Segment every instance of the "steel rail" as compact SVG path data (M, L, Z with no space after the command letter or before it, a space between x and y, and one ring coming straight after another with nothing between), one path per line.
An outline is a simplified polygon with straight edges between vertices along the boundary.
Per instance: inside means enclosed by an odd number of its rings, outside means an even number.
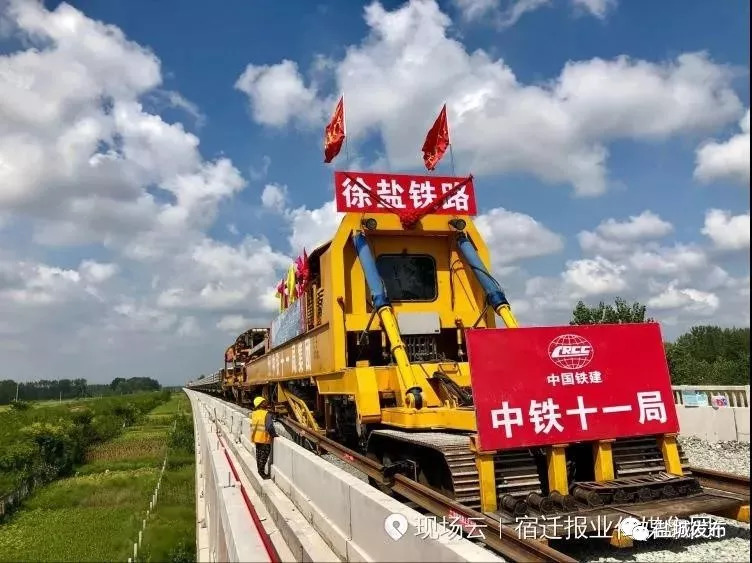
M384 466L308 428L285 416L284 422L317 446L366 474L380 483L390 488L396 493L410 500L436 516L453 518L466 530L471 532L482 526L492 533L484 535L483 543L509 560L522 562L549 561L560 563L576 563L576 559L554 549L542 542L519 537L509 526L502 525L495 519L455 501L413 480L398 474L391 479L384 476Z
M750 493L750 478L744 476L697 467L690 466L686 468L691 474L691 476L697 479L701 486L746 496L748 500Z

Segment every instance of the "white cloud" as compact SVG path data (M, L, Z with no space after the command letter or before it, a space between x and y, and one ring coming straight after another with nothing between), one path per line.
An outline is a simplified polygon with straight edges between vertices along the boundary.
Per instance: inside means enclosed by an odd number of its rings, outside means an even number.
M178 321L178 316L173 313L150 307L131 303L122 303L114 307L114 312L123 318L126 326L120 328L126 328L134 331L157 332L162 332L170 330L174 328Z
M178 92L174 91L167 91L165 94L171 106L181 109L193 117L197 127L202 127L206 122L206 117L200 110L196 104L187 99Z
M191 251L175 257L173 277L167 282L157 298L157 305L165 309L228 312L239 309L269 314L274 311L277 304L273 295L278 275L291 264L291 259L287 256L274 251L266 241L247 237L241 244L235 247L206 239L196 246Z
M450 127L455 154L475 175L523 171L551 184L570 183L578 195L599 195L606 190L609 180L606 165L609 142L619 139L664 139L674 135L705 130L722 125L737 116L742 105L731 87L732 71L713 62L705 53L685 53L670 61L652 62L621 57L610 60L596 59L566 63L559 76L540 84L521 84L508 64L479 49L469 53L461 43L447 36L450 21L433 0L413 0L391 13L375 2L364 8L369 34L360 44L349 46L343 59L332 63L338 91L346 92L348 130L352 143L375 131L382 136L388 161L397 168L420 167L419 149L426 131L445 100L448 104ZM322 124L337 95L325 96L313 82L308 86L292 62L286 61L251 73L253 87L246 88L256 122L279 126L295 120L319 118ZM434 72L435 60L442 60L442 73ZM288 97L293 101L281 107L279 100ZM282 94L275 87L278 79Z
M23 306L49 305L63 303L68 300L83 297L83 288L81 282L81 274L77 270L54 267L44 264L25 261L0 261L0 301L5 301Z
M617 0L572 0L574 5L583 9L594 16L600 19L603 19L611 9L615 8L617 4Z
M80 266L79 270L83 279L90 283L94 283L95 284L103 282L111 278L118 273L119 268L116 264L110 263L101 263L90 260L83 260Z
M585 252L592 255L601 255L608 258L622 255L630 250L631 244L626 242L608 239L599 235L597 232L587 231L581 231L577 236L581 249Z
M711 209L706 212L704 226L701 232L710 238L714 244L716 248L723 250L740 250L749 249L750 245L750 213L733 216L730 212L717 209Z
M658 310L662 310L683 308L687 311L703 315L709 315L716 312L720 304L720 300L715 294L690 288L677 288L678 281L672 281L666 289L658 295L651 298L646 302L648 306Z
M640 302L648 306L648 314L662 323L665 337L673 338L693 325L711 322L723 326L749 326L749 286L748 262L732 263L725 259L723 263L738 272L734 275L713 261L715 254L695 243L684 243L676 240L669 244L660 244L648 237L641 240L639 236L647 233L657 238L663 229L636 229L642 223L633 217L626 221L607 220L591 231L583 231L578 236L584 252L593 254L592 258L568 260L559 276L531 276L523 270L515 272L507 282L507 294L514 310L517 302L521 300L520 322L526 325L567 323L576 302L581 299L591 306L602 300L610 303L617 296ZM503 252L503 246L498 246L492 252ZM609 251L608 258L600 252L604 250ZM720 219L729 222L729 214ZM650 221L654 227L660 224L656 221ZM603 230L603 226L618 228Z
M279 212L284 209L287 201L287 186L282 186L275 184L266 184L262 193L261 199L263 207L269 209Z
M748 108L746 113L739 123L741 133L735 135L725 142L708 141L698 148L696 155L696 166L694 174L697 179L703 182L709 182L719 180L727 180L744 185L749 186L750 182L750 112Z
M219 317L239 312L265 320L275 311L274 286L291 259L271 249L266 241L250 238L233 247L213 240L205 234L216 220L219 204L242 190L247 184L229 159L205 160L199 149L200 139L179 123L170 123L146 106L177 107L202 122L201 110L177 92L163 90L160 62L154 53L127 39L120 29L94 20L64 2L51 12L38 2L20 0L0 1L5 31L12 31L20 41L0 53L0 203L6 228L22 227L14 236L32 235L18 244L17 254L46 255L44 246L97 245L96 260L82 255L77 267L17 258L9 246L0 250L0 345L6 367L16 378L33 378L45 370L61 374L89 373L92 381L140 372L171 383L182 381L191 369L212 369L218 361L205 350L221 349L228 335L215 328ZM37 350L39 341L55 342L55 346L29 370L28 358ZM130 350L127 362L118 361L124 350Z
M157 93L162 80L159 59L148 50L128 40L118 28L94 21L66 3L49 12L38 2L10 0L6 14L23 41L35 48L0 55L0 205L5 209L31 217L36 242L51 245L100 243L117 248L134 245L133 256L167 251L170 243L181 244L190 232L200 231L213 221L218 203L245 187L244 181L228 159L206 162L198 151L199 139L178 123L172 124L144 110L140 98ZM169 99L187 109L190 105L174 91Z
M708 264L708 259L705 251L691 245L677 244L671 247L666 247L650 245L633 252L627 259L629 265L637 274L672 276L681 275L688 272L694 272L705 268Z
M563 249L563 240L561 236L554 233L530 216L522 213L510 211L503 208L495 208L479 216L475 220L476 226L488 246L499 250L492 255L494 263L501 267L521 259L542 256L558 252Z
M594 259L583 259L566 262L566 270L561 274L565 285L569 288L572 298L577 298L621 292L627 289L628 285L623 275L626 270L626 267L599 256Z
M612 218L600 223L596 230L601 235L611 240L626 241L634 241L662 237L668 234L673 230L673 226L668 222L662 219L656 214L649 210L645 210L640 215L634 216L630 216L628 220L624 221L618 221Z
M251 323L250 319L247 318L242 315L234 314L236 315L224 315L216 324L217 328L223 331L236 335L249 327Z
M463 18L468 21L476 20L496 11L499 6L499 0L453 0L454 4L460 12Z
M288 239L292 254L297 255L301 254L303 249L310 251L331 238L341 222L344 214L336 211L336 204L333 200L324 204L319 208L311 210L303 206L295 209L287 210L286 214L292 230Z
M323 108L317 103L315 90L306 86L295 62L289 60L285 60L278 64L257 66L249 64L234 86L249 97L251 111L255 121L264 125L277 126L283 125L294 117L304 123L315 123L322 115Z
M188 373L215 370L229 338L249 326L262 325L278 310L273 289L294 256L330 238L342 219L333 202L290 209L284 187L267 180L270 159L257 160L250 178L267 185L259 203L280 212L276 220L287 221L289 256L258 235L232 245L209 238L221 203L243 191L246 183L229 158L207 159L201 154L199 137L180 124L167 122L148 100L166 101L201 122L201 111L179 93L163 90L161 63L154 53L127 39L119 29L93 20L65 3L50 12L37 2L12 0L3 16L21 41L0 54L0 203L4 232L11 243L0 249L0 348L6 369L16 377L34 378L41 372L90 375L92 381L141 372L171 383L183 381ZM269 126L322 124L335 100L318 87L332 78L347 91L350 148L366 169L388 161L392 167L420 166L418 147L446 92L457 161L469 163L476 174L520 169L552 183L569 182L582 194L600 193L607 183L607 143L616 138L658 138L718 125L739 114L739 103L728 87L728 73L700 53L664 63L627 60L572 62L547 84L521 84L506 64L447 37L447 21L432 2L422 0L389 13L374 4L365 11L371 32L364 42L350 47L341 61L316 57L307 74L292 65L252 67L238 84L249 97L252 113ZM692 244L656 244L666 222L649 212L622 220L606 221L590 233L599 240L582 258L567 256L563 274L545 277L524 272L520 260L561 252L563 240L531 216L498 207L477 218L503 282L522 321L550 324L568 315L577 296L604 298L617 291L644 301L664 294L684 296L681 306L666 310L680 327L702 317L711 294L719 299L713 322L748 323L749 277L711 263L716 255ZM357 143L374 131L384 136L386 151L378 160L359 156ZM87 256L67 249L54 261L55 247L80 244L96 248ZM445 60L446 74L427 70L426 60ZM56 343L46 354L37 355L39 341ZM607 253L604 245L619 246L620 253ZM269 99L276 82L284 86ZM520 300L516 288L528 290Z
M656 214L649 210L645 210L640 214L621 221L611 218L601 222L594 231L581 231L577 236L581 249L587 253L594 255L602 255L607 258L620 257L633 250L637 242L664 237L673 231L673 226L668 222L662 219Z
M500 0L452 0L465 21L487 20L491 18L501 28L509 27L517 23L523 15L553 4L552 0L514 0L508 3L505 9L502 9ZM616 6L616 0L571 0L571 4L577 9L600 19L604 19L609 10Z

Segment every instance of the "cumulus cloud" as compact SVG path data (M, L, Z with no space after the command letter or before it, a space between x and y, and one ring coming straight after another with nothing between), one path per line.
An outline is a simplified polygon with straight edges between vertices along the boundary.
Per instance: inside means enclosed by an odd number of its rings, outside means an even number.
M334 199L315 209L309 209L304 206L287 210L286 215L291 227L291 233L288 239L292 254L299 255L303 249L310 250L315 248L330 239L344 217L344 213L337 212Z
M169 124L158 115L145 111L140 98L157 92L162 80L159 60L152 52L127 39L118 28L91 19L64 2L51 12L35 1L9 1L6 16L19 36L33 48L0 55L0 206L32 218L37 243L52 245L99 243L118 249L131 244L144 248L156 241L181 241L189 231L200 231L213 221L219 201L241 190L246 183L229 160L204 161L198 149L199 140L179 123ZM171 95L172 104L191 107L177 92Z
M309 125L318 121L323 115L323 106L317 103L315 89L305 85L303 78L300 74L297 63L289 60L285 60L275 65L248 65L236 82L235 87L246 94L252 102L249 107L255 121L264 125L275 126L285 125L294 115L301 123Z
M1 4L4 32L20 39L0 53L0 205L12 228L17 224L32 234L29 246L99 245L97 259L85 258L76 266L39 262L17 256L11 248L0 249L0 344L8 371L30 379L47 369L60 373L86 374L90 379L141 372L173 383L184 380L186 371L216 365L216 358L206 357L206 349L221 348L227 335L215 326L222 316L241 313L262 318L274 311L273 287L291 259L271 249L264 239L247 239L234 247L214 240L205 234L215 221L220 203L242 191L247 184L229 158L205 159L199 150L200 140L180 123L170 123L148 106L178 107L201 124L203 113L179 93L162 89L162 67L156 54L128 39L119 28L92 19L65 2L50 11L37 1L10 0ZM39 341L56 343L31 373L25 368ZM124 364L121 360L123 350L135 350Z
M164 309L195 309L229 313L234 310L250 310L269 313L274 311L277 306L274 296L277 274L290 265L290 257L273 250L266 240L247 238L236 247L206 239L189 251L175 257L173 261L173 279L162 284L168 286L158 295L157 304Z
M567 261L560 276L526 276L522 270L506 285L513 309L520 300L521 321L526 325L568 323L574 303L580 299L592 305L619 296L647 304L650 314L663 324L669 336L675 336L689 325L707 322L711 315L713 324L743 326L749 323L749 302L748 275L732 275L719 264L714 263L711 248L675 240L671 244L659 243L657 239L668 236L673 230L669 224L650 211L621 220L613 218L603 221L591 231L583 231L578 236L582 250L591 257ZM715 229L728 232L733 229L721 226L731 222L730 215L716 216ZM745 244L730 235L725 244L736 246ZM737 265L726 262L737 270ZM749 238L747 227L747 247Z
M690 288L677 288L678 281L671 281L664 291L648 300L647 305L658 310L677 309L682 308L686 311L696 313L703 315L710 315L716 312L720 304L720 300L715 294Z
M673 226L668 222L662 219L656 214L651 211L647 210L636 216L631 216L625 221L621 221L611 218L601 223L596 229L597 233L609 239L623 241L634 241L638 240L663 237L668 234L673 230Z
M628 257L628 264L636 273L652 275L680 275L686 272L694 272L705 268L708 264L707 254L702 249L686 244L676 244L671 247L650 245L636 250Z
M71 299L84 297L81 274L78 270L55 267L40 263L25 261L1 261L0 266L0 299L10 303L29 306L58 304Z
M619 256L629 251L637 241L661 238L667 235L673 231L673 225L662 219L656 214L649 210L645 210L640 214L621 221L611 218L601 222L594 231L582 231L576 236L583 251L592 254L601 254L607 257Z
M622 57L568 62L558 76L544 83L522 83L503 60L495 59L483 50L468 51L460 42L448 36L450 21L434 0L413 0L392 12L373 2L363 10L369 31L361 43L349 46L343 58L331 64L338 91L347 92L348 132L355 142L374 132L381 136L389 163L398 168L420 167L420 150L424 134L442 103L447 102L455 155L476 174L526 172L550 184L571 184L578 195L591 196L602 194L608 187L608 143L618 139L660 139L688 132L705 130L728 122L738 114L742 105L730 85L732 73L701 52L680 54L674 60L653 62ZM258 71L254 66L250 74L252 87L245 88L256 122L277 126L318 117L322 124L337 95L321 91L312 81L308 86L294 63L286 60ZM442 73L435 72L432 61L442 60Z
M733 216L730 212L717 209L711 209L706 212L704 226L701 232L711 239L716 248L723 250L740 250L749 249L750 245L750 213Z
M510 211L503 208L495 208L477 217L475 223L488 246L499 250L493 254L494 264L503 267L521 259L542 256L558 252L563 249L563 237L551 231L532 217L522 213Z
M741 132L733 136L725 142L709 141L705 143L696 151L696 165L694 177L703 182L726 180L743 185L749 186L750 180L750 112L748 108L746 113L739 123Z
M571 289L570 294L573 298L577 298L621 292L628 287L627 282L623 277L626 267L612 262L602 257L597 257L593 259L583 259L567 262L566 269L562 274L563 281Z
M92 380L141 372L175 384L191 373L214 370L230 336L272 318L277 307L273 289L294 256L329 239L341 222L333 201L292 208L284 187L268 178L270 159L257 160L250 179L265 184L258 205L275 211L288 230L287 249L279 250L261 235L228 244L209 237L222 202L237 196L247 184L228 158L207 159L201 154L199 137L179 123L169 123L145 101L157 95L200 121L201 111L178 93L163 90L161 64L156 54L128 39L118 28L93 20L66 3L47 11L40 2L11 0L3 14L3 32L13 32L21 41L0 53L0 204L4 229L32 234L18 249L0 248L0 347L8 371L30 379L42 372L84 374ZM602 194L608 183L608 143L615 139L658 139L720 125L737 118L742 108L729 86L728 71L703 53L684 54L671 61L643 61L624 58L571 62L547 83L521 83L505 63L481 51L471 52L449 36L449 20L431 0L415 0L389 13L376 3L364 10L369 34L337 60L316 57L307 70L288 60L279 65L249 65L236 85L248 100L251 118L269 127L321 125L337 97L319 86L332 80L346 92L352 152L372 134L381 135L386 150L379 160L401 168L419 167L421 138L447 95L457 162L468 162L475 174L522 171L554 184L570 183L580 195ZM566 255L561 274L545 277L524 271L525 260L546 255L549 262L564 248L564 239L535 218L511 209L495 208L476 218L513 305L525 324L565 321L575 298L607 298L614 292L657 303L656 308L685 324L702 317L717 297L714 322L748 322L749 280L713 263L714 254L695 244L658 242L672 232L671 225L652 212L603 221L580 240L584 256ZM704 232L718 249L736 247L737 216L707 217ZM96 249L89 255L58 253L59 264L24 255L53 256L66 244ZM28 364L40 341L54 342L48 353ZM444 59L445 73L427 71L426 60ZM583 2L596 17L598 1Z

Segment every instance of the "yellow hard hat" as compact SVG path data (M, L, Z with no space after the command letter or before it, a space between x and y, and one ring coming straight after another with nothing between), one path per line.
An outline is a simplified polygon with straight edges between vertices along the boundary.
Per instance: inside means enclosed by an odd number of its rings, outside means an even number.
M261 404L265 402L265 400L264 398L259 396L260 397L256 397L253 402L254 406L254 408L258 408Z

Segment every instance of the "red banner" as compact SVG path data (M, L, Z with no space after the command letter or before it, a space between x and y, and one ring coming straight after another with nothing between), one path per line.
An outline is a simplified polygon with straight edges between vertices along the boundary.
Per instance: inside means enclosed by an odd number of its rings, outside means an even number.
M477 211L473 181L466 178L378 173L335 171L336 208L340 212L357 212L380 213L406 212L427 208L445 194L459 184L467 182L448 197L433 213L449 215L475 215Z
M639 324L599 325L502 329L472 329L467 331L467 345L477 423L479 450L486 451L678 432L679 428L659 324L655 323Z

